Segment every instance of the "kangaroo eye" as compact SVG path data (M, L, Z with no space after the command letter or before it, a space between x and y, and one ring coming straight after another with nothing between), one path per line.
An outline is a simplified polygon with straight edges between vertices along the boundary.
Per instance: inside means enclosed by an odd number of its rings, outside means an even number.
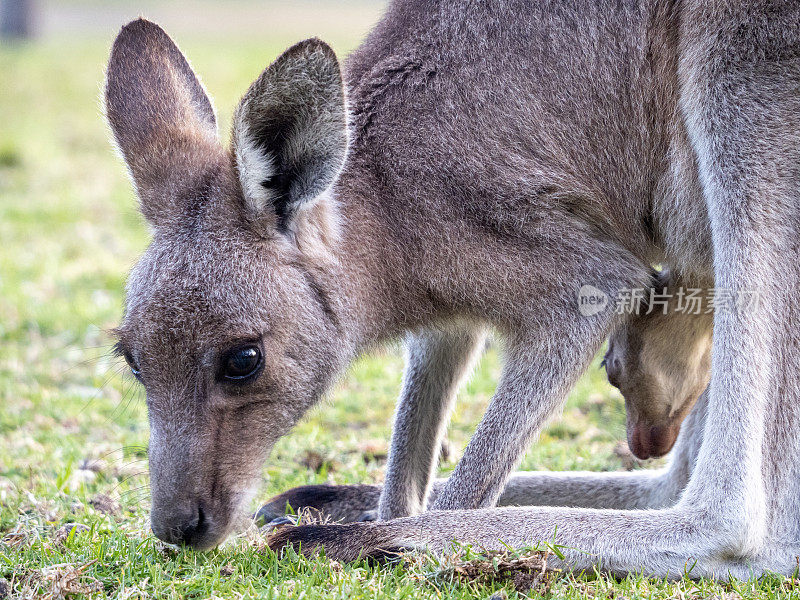
M620 379L621 371L619 359L610 357L607 353L601 364L601 366L606 368L607 378L610 384L615 387L620 388Z
M141 375L139 367L132 355L126 351L123 355L133 375L137 380L141 381Z
M255 345L248 345L233 349L224 356L222 363L222 376L226 379L240 382L250 378L257 374L262 364L262 356L259 347Z

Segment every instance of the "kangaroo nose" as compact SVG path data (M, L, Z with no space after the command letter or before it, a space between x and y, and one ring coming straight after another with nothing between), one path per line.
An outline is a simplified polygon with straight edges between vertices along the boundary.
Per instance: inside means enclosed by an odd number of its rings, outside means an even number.
M171 515L167 518L153 519L151 525L156 536L166 542L174 544L199 545L205 538L209 530L209 521L199 503L187 510Z
M663 456L671 450L675 442L680 429L680 423L654 426L644 423L636 423L629 433L629 448L638 459L658 458Z

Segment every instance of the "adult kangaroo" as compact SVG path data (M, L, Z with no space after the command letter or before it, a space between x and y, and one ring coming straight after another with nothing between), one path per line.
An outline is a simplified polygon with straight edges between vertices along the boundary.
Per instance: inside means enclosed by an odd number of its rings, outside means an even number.
M454 540L494 547L549 539L566 546L565 565L656 575L742 576L767 570L790 573L800 552L800 419L797 317L800 164L797 117L800 112L800 4L690 1L632 2L394 1L366 42L349 59L343 85L336 57L324 43L311 39L286 50L255 82L236 109L232 150L222 149L210 100L178 49L160 28L140 19L123 28L112 49L106 91L107 116L153 230L153 241L131 274L118 347L146 388L151 427L152 527L159 537L208 549L225 538L274 441L294 424L359 352L383 340L409 334L409 359L380 510L381 522L287 528L271 539L274 545L302 542L304 552L323 544L329 556L344 559L396 547L425 546L438 551ZM728 310L715 313L712 370L702 442L692 474L677 504L659 510L559 507L493 507L521 454L562 401L618 319L610 309L583 317L576 301L582 285L592 285L612 298L629 288L643 287L653 262L669 263L689 281L710 280L733 295L758 290L763 310ZM459 464L428 512L421 513L453 394L489 324L503 336L505 366L496 394Z

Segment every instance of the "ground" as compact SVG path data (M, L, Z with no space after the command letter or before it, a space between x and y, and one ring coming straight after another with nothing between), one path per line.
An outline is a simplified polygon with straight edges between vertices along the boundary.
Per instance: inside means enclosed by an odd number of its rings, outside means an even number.
M278 558L264 547L263 535L254 523L215 552L202 553L166 546L151 536L148 526L147 447L148 431L143 392L121 362L111 357L108 331L121 316L125 275L149 237L121 163L109 145L98 98L103 68L114 27L102 35L71 36L58 32L33 43L0 46L0 455L0 596L56 598L77 595L123 598L291 597L298 598L453 598L539 596L542 592L560 598L693 598L697 597L758 598L797 595L793 580L769 577L759 582L668 582L632 577L619 581L600 576L561 576L530 591L517 592L513 581L493 578L503 564L540 564L529 550L470 563L477 549L465 549L441 561L427 556L412 556L393 566L349 565L288 555ZM359 360L328 399L277 446L264 468L262 500L292 486L310 483L379 482L383 479L391 419L400 380L403 353L396 346ZM562 417L550 425L526 456L522 468L605 470L654 467L635 463L624 450L624 409L621 397L608 385L596 362L571 394ZM216 100L224 132L236 100L253 78L290 40L220 32L213 36L184 34L179 40ZM493 390L499 370L497 352L490 348L460 399L448 435L450 455L441 465L442 474L452 469ZM345 28L333 37L341 55L356 44L359 36Z

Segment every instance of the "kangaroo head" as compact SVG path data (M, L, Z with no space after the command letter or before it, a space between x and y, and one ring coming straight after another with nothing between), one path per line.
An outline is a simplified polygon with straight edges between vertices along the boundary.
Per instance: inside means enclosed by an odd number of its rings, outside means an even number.
M670 296L665 314L663 307L651 307L646 300L638 313L633 315L611 335L604 361L609 382L622 392L626 406L628 443L632 452L641 459L663 456L671 450L679 433L681 423L709 383L713 323L711 314L692 314L687 311L678 312L676 294L681 284L671 280L667 269L654 275L654 290L659 294L665 293Z
M139 19L124 27L115 41L108 66L105 96L107 118L153 232L152 242L135 267L128 281L125 316L118 330L118 349L145 388L151 429L150 462L153 531L164 540L208 548L220 543L232 529L234 518L256 482L269 449L321 395L342 356L336 299L325 293L336 266L326 249L336 236L328 192L344 162L347 143L344 97L339 65L333 51L320 40L306 40L289 49L259 76L235 111L232 148L224 149L218 138L214 111L203 87L172 40L155 24Z

